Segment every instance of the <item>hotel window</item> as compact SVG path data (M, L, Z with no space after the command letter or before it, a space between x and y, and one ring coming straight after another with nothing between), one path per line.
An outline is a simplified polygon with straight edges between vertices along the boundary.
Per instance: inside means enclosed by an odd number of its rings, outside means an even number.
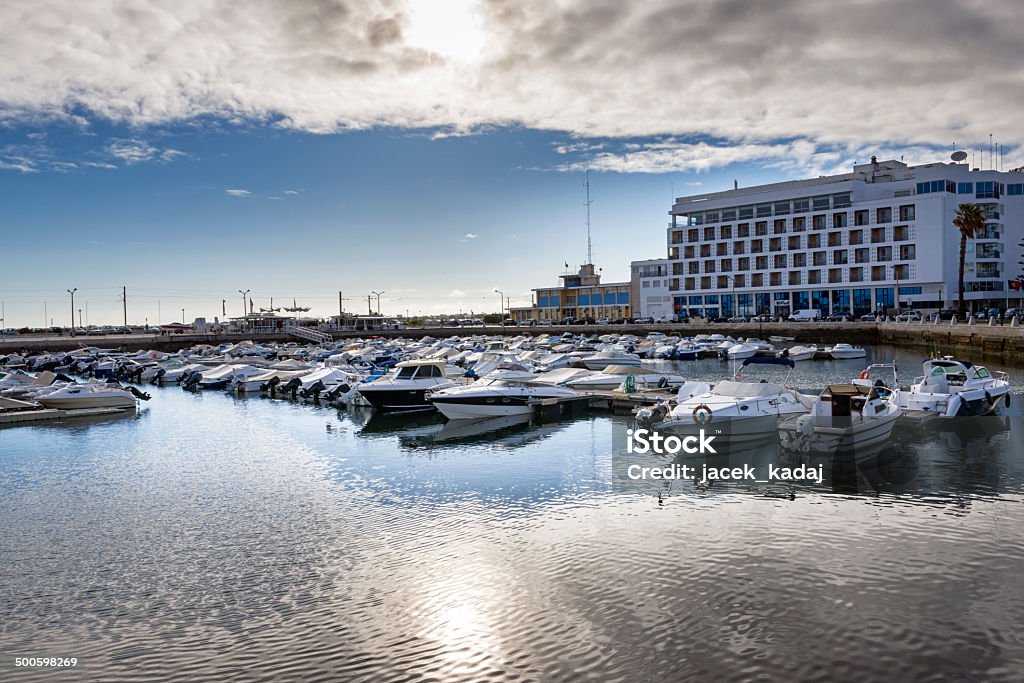
M821 284L821 270L809 270L807 274L808 278L808 284Z
M772 207L770 203L763 204L758 204L756 207L756 217L764 217L771 216L772 211Z
M957 194L974 194L974 188L972 182L967 182L965 183L957 183Z
M995 259L1000 258L1001 255L1000 244L984 243L984 244L975 244L975 252L976 258L983 259Z
M909 227L904 225L895 226L893 230L893 241L904 241L909 239Z
M863 244L863 230L852 230L849 234L849 244L854 245Z
M726 221L735 220L737 214L736 209L737 208L734 207L730 208L722 209L721 216L722 221Z
M687 241L691 243L698 242L699 240L699 230L695 229L688 230Z
M729 278L725 276L719 276L717 279L717 288L722 289L729 287Z
M778 286L782 286L782 274L778 272L771 272L769 278L769 286L775 287Z
M715 223L719 221L719 216L718 211L706 211L705 218L706 222L711 223Z
M788 284L791 285L801 285L801 272L797 271L789 271Z
M984 233L978 239L1000 239L1000 224L987 224Z
M823 266L827 264L827 259L826 252L822 251L817 251L812 254L812 265L817 266Z
M720 272L732 272L732 259L722 259L720 263Z
M779 201L774 203L774 215L788 215L791 210L791 205L789 201Z
M849 269L849 280L852 282L859 282L863 281L863 268L859 267L854 267Z
M912 260L916 259L916 245L911 244L907 245L900 245L899 250L899 256L900 260Z
M882 262L887 262L892 260L892 247L887 246L876 248L876 256L875 261Z
M902 264L893 266L894 276L895 280L907 280L910 276L910 272L909 265Z
M774 234L786 234L786 221L783 219L774 221Z
M748 205L739 207L738 212L738 217L741 219L750 219L754 217L754 210L752 205Z
M946 191L946 192L955 193L957 189L956 184L951 181L941 180L935 180L937 181L924 182L920 182L916 184L917 194L922 194Z
M745 287L745 276L742 274L738 274L733 277L734 285L736 287Z
M841 246L842 244L842 232L829 232L828 235L828 246L832 247Z
M888 207L876 209L876 223L888 223L892 221L892 209Z
M792 228L794 232L804 231L806 227L806 217L794 217L793 220Z
M807 248L817 248L821 246L821 234L812 234L807 235Z
M739 241L733 243L733 255L741 254L745 253L745 242Z
M738 260L738 271L750 271L750 261L749 257L743 257Z
M1001 185L1000 183L989 181L984 182L977 182L975 195L977 199L992 198L999 198Z
M768 232L767 227L767 221L759 221L755 223L755 236L766 236Z
M695 257L695 250L693 246L686 246L684 252L684 257L687 259L691 259Z
M782 242L781 238L771 238L769 242L769 252L777 252L782 250Z
M834 209L847 208L851 206L851 193L848 192L844 193L832 194L832 204Z
M712 273L716 272L716 262L712 260L708 260L703 262L704 273Z
M793 199L793 213L807 213L810 209L810 198L802 198L798 199Z
M823 214L817 214L812 217L812 229L817 230L824 230L827 226L827 216Z
M840 265L844 265L848 263L848 252L845 250L837 250L833 252L833 264Z
M864 226L869 224L869 218L870 212L867 210L858 210L854 212L854 226Z
M854 253L855 263L861 264L870 262L870 249L866 248L860 248L856 249Z
M801 268L807 266L806 259L806 253L797 253L792 255L793 261L793 267Z
M831 208L831 197L827 195L825 196L817 196L813 198L813 210L818 211L827 210Z
M699 261L692 261L688 263L688 270L689 274L699 274Z
M848 223L848 214L844 212L833 214L833 227L838 228L847 227Z
M828 281L830 284L834 284L842 282L842 268L833 268L829 269L828 276Z
M923 292L923 288L918 286L912 286L908 287L899 287L899 294L905 296L921 295Z
M761 253L763 250L763 240L752 240L750 244L751 245L750 252L753 253Z
M873 228L871 231L871 244L880 243L885 241L885 228Z
M882 281L886 279L887 266L872 266L871 271L871 277L872 281Z
M700 280L700 289L705 290L710 289L711 287L712 278L707 276L702 276Z
M642 288L650 288L652 282L645 280L643 281L642 282ZM546 297L542 297L542 300L546 300Z
M751 277L751 287L759 287L763 286L763 273L754 273Z
M787 266L787 256L783 254L781 255L775 255L774 260L773 267L776 269L785 269Z
M720 239L732 239L732 228L730 225L720 226Z
M715 227L708 227L704 229L704 235L703 239L706 241L711 241L715 239Z
M768 256L757 256L755 262L755 270L766 270L768 267Z
M750 228L749 223L742 223L737 226L738 230L737 235L740 238L746 238L750 236Z
M1007 191L1007 195L1012 196L1017 196L1024 195L1024 184L1010 184L1006 186Z
M711 244L702 244L700 247L700 255L702 258L711 256Z
M987 203L981 205L985 214L986 220L999 220L1001 213L1001 205L992 203L992 204Z
M728 243L717 243L716 246L716 256L723 256L728 255Z
M801 249L801 240L800 236L790 236L788 239L788 244L787 246L789 250Z
M904 205L899 207L899 221L915 221L916 208L915 205Z
M688 291L692 291L696 289L696 279L691 277L692 278L686 278L684 282L685 289Z

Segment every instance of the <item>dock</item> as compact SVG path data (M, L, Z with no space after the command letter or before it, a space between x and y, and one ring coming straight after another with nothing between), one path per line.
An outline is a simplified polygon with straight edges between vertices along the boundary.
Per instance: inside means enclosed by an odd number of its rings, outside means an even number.
M547 399L534 404L534 417L540 421L548 421L564 417L581 415L591 410L603 410L618 414L632 414L640 407L653 405L674 398L676 392L660 389L656 390L639 390L631 393L605 390L580 391L577 398L566 400Z
M39 409L0 413L0 427L14 426L34 422L60 420L83 417L105 416L123 413L131 411L121 408L94 408L72 409L67 410L43 408Z

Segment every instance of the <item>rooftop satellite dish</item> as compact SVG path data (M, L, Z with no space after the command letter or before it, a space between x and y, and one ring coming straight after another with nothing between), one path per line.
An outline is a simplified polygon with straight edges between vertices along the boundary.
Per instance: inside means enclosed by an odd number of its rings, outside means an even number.
M964 162L967 158L967 153L963 151L956 151L951 155L951 159L955 162Z

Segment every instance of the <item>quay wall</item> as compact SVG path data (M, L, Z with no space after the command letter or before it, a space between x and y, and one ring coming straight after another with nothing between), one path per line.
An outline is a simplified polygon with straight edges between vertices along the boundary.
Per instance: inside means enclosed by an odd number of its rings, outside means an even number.
M440 338L456 335L467 336L477 334L499 335L540 334L559 334L568 331L587 334L630 333L642 336L654 331L677 335L718 334L766 339L771 336L793 337L795 343L818 343L887 344L899 347L920 349L924 355L940 353L1024 367L1024 327L956 324L851 322L845 323L783 323L628 325L596 326L541 326L518 328L494 326L466 328L415 328L371 332L378 337L419 339L424 336ZM284 333L242 334L114 335L85 337L53 336L23 336L0 337L0 354L21 350L30 352L70 350L83 346L124 349L130 351L150 349L169 352L197 344L216 344L250 340L258 342L304 342ZM333 332L334 339L367 337L367 332Z

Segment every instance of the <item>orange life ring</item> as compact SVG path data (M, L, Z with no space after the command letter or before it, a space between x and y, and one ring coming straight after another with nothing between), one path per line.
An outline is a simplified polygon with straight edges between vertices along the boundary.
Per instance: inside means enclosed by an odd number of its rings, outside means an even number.
M867 369L864 369L860 374L860 379L865 380L869 378L869 373Z

